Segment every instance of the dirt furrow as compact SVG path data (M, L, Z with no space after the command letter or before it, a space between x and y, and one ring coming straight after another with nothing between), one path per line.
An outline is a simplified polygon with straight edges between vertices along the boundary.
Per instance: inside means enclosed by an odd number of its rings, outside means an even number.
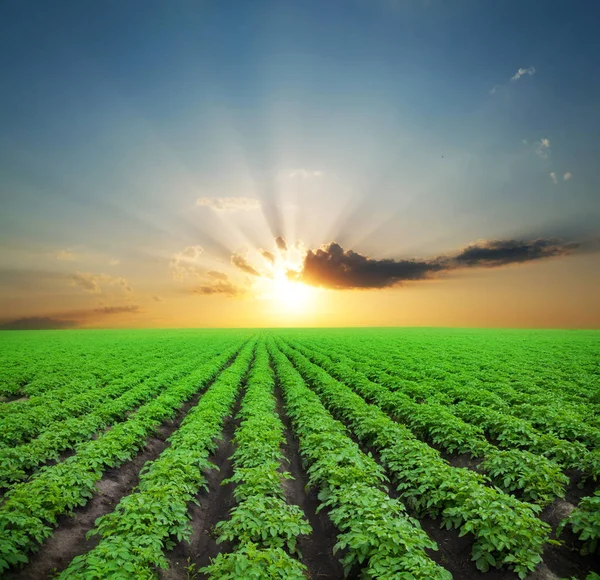
M309 536L299 538L298 546L301 553L303 563L309 568L310 577L314 580L337 579L344 577L343 568L333 553L333 548L336 542L337 531L333 524L328 517L326 508L317 513L315 513L320 503L315 490L306 492L308 478L302 466L299 452L298 443L292 434L290 420L283 409L281 391L277 386L275 390L276 400L276 409L284 426L286 442L284 449L284 455L290 462L286 465L282 465L283 469L289 471L294 479L282 481L288 503L298 505L303 511L313 530Z
M202 490L196 496L196 503L191 502L188 507L192 528L192 534L188 541L179 542L166 556L169 562L169 569L159 571L159 577L164 580L176 580L200 577L198 570L210 563L210 559L216 557L220 551L229 551L231 547L226 543L217 545L211 531L215 524L229 517L229 512L235 503L233 492L235 484L231 483L222 486L223 481L233 475L233 464L230 458L235 449L232 439L240 421L235 418L239 410L246 384L242 388L231 416L226 419L217 451L209 459L218 469L211 470L206 474L208 491Z
M66 568L73 558L90 550L100 541L96 535L86 540L86 533L92 529L97 518L111 512L123 497L131 493L138 483L140 470L146 462L155 460L169 444L166 440L177 430L190 409L196 405L203 394L218 377L218 375L181 407L174 418L163 423L158 429L155 435L147 439L145 446L132 460L116 468L106 470L101 480L96 484L97 492L84 506L75 510L71 516L63 515L58 518L58 525L52 536L47 539L37 552L29 556L29 562L22 570L14 570L6 574L5 578L12 580L38 580L50 577ZM230 366L236 358L237 354L226 363L222 370Z

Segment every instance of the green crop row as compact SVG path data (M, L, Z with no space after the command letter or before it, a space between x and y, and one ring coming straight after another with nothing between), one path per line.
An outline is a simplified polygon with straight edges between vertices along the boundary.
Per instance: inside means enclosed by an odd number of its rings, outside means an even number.
M451 467L434 449L416 439L408 429L394 422L381 410L368 404L348 387L333 378L324 370L311 362L300 353L278 341L278 346L289 357L305 380L317 391L334 414L345 421L360 440L378 451L383 463L392 475L402 498L420 515L439 517L447 528L459 528L462 536L470 532L476 537L471 554L479 570L486 571L491 567L507 566L523 578L541 562L541 554L551 528L536 517L540 510L539 506L526 504L494 488L486 487L483 476L470 471Z
M593 495L581 499L576 509L571 512L569 516L560 523L557 531L559 535L565 527L569 527L577 534L579 539L583 544L581 548L582 555L593 554L600 551L600 490L597 490Z
M492 482L503 491L510 492L518 491L524 500L534 502L544 506L565 495L565 488L569 481L558 465L545 458L517 449L501 451L486 441L483 430L478 427L464 422L452 414L445 406L434 403L416 403L409 397L399 392L394 392L368 379L349 365L350 359L342 355L337 355L336 359L343 362L333 362L331 358L300 345L296 341L294 348L366 399L373 402L390 415L408 426L413 433L429 439L435 444L449 452L469 453L473 457L484 458L478 468L491 478Z
M4 502L0 507L0 571L21 562L27 562L27 553L33 550L49 536L56 525L58 516L71 513L74 508L85 505L96 491L95 484L100 480L105 469L123 464L144 447L147 437L157 429L163 421L173 417L182 404L214 378L236 352L237 348L208 362L195 372L181 380L167 387L161 395L141 407L126 421L105 432L96 439L80 444L76 449L76 454L55 465L42 469L28 481L15 486L5 496Z
M285 441L283 425L276 412L276 402L274 396L274 379L264 341L258 345L254 362L247 381L247 389L238 414L241 422L234 435L236 449L233 454L234 475L223 483L235 482L234 496L238 504L230 511L230 518L216 524L217 544L228 540L234 544L234 550L229 553L220 553L203 572L211 578L224 580L242 578L279 578L283 580L301 580L306 577L307 569L296 557L300 556L296 542L300 535L310 534L312 530L299 506L287 504L281 480L292 478L288 471L280 471L284 458L281 448Z
M60 453L78 443L87 440L100 431L126 418L128 414L138 406L151 400L167 385L179 379L216 354L223 345L217 344L207 349L196 360L192 357L179 366L175 365L164 372L158 372L152 377L131 387L118 397L116 391L113 399L107 400L83 416L55 422L48 420L49 426L40 436L26 444L10 448L0 449L0 487L10 488L16 482L26 479L30 474L31 470L49 460L58 459Z
M183 344L176 353L161 352L156 346L140 356L138 360L133 361L128 358L115 364L111 369L111 373L81 381L72 381L63 386L32 397L27 400L0 405L0 448L22 444L48 430L57 422L88 413L104 401L108 401L127 391L131 387L164 370L164 357L168 355L176 367L187 363L190 357L194 357L197 351L192 344ZM171 359L172 354L178 354Z
M151 367L153 362L159 362L159 353L176 358L179 345L175 341L140 335L128 337L128 333L118 332L87 331L68 333L45 332L41 333L0 333L0 339L10 336L11 349L4 349L0 355L0 395L37 397L55 392L54 397L60 396L61 390L64 394L99 388L131 372L131 368L143 368L145 359ZM37 403L33 401L17 401L14 408Z
M518 345L511 341L506 343L494 358L489 358L488 348L491 344L478 341L471 355L460 336L454 336L449 340L439 342L431 341L425 351L415 350L415 340L405 344L391 340L381 340L382 334L332 340L311 337L311 343L326 349L332 347L347 352L347 348L355 355L363 356L366 351L376 352L379 363L388 362L396 367L397 378L424 386L431 386L435 391L445 393L459 386L459 394L464 395L460 387L470 386L479 391L492 391L499 409L514 406L516 413L520 414L519 406L526 404L537 407L536 417L540 418L539 426L552 430L561 438L565 435L586 442L597 443L600 420L589 405L589 396L596 397L596 402L600 402L600 391L586 387L594 382L593 375L585 379L586 389L569 385L581 372L565 374L561 365L550 365L554 372L548 372L549 365L539 365L539 359L549 353L541 349L538 356L523 357L523 350L517 350ZM527 376L522 366L532 363L531 375ZM561 418L562 412L574 420L571 424ZM518 370L513 376L505 377L511 369ZM527 343L528 354L536 344ZM578 372L586 359L582 359L576 367ZM489 404L472 399L472 404ZM522 416L528 417L524 408Z
M222 372L193 409L188 413L180 427L169 439L170 446L154 461L146 463L141 472L139 484L134 492L124 497L112 512L98 519L95 527L88 535L99 535L101 539L99 544L89 552L75 558L59 577L67 579L104 579L113 578L130 579L156 578L158 569L167 569L169 564L163 552L191 534L188 511L188 505L202 488L207 489L204 471L215 468L208 458L217 448L216 440L221 433L225 419L231 413L252 357L255 345L254 339L243 347L233 364Z
M600 473L600 452L588 451L582 443L563 440L551 434L543 433L532 426L530 422L507 414L506 409L497 411L494 407L493 393L466 385L460 387L452 386L452 397L463 398L459 393L464 393L464 401L453 405L451 400L441 399L447 403L446 413L451 413L466 422L476 425L501 448L526 450L538 455L543 455L564 468L574 468L582 470L584 474L596 480ZM351 349L351 357L346 358L335 351L327 351L335 359L343 360L351 367L358 370L370 379L387 388L424 402L432 401L439 402L440 398L435 396L435 389L418 383L400 380L395 375L401 371L371 349L366 349L360 354ZM481 404L473 404L479 396ZM371 361L360 363L355 359ZM487 464L492 469L496 469L492 464Z
M401 503L389 497L384 486L386 478L381 468L372 457L361 452L358 446L347 436L345 427L327 412L317 396L306 387L302 378L289 361L269 340L268 345L277 378L281 386L287 414L290 418L294 433L298 440L301 457L309 478L309 487L317 489L322 508L329 508L329 517L340 532L334 550L343 552L342 563L347 574L353 567L361 568L361 578L388 580L403 578L435 580L450 580L452 575L432 561L426 553L426 549L437 549L437 545L425 533L416 519L409 517Z

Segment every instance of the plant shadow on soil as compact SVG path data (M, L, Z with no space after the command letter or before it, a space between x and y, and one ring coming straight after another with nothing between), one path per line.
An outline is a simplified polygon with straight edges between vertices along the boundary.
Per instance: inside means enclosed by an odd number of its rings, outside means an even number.
M178 428L192 407L196 405L204 393L216 379L213 379L182 405L173 418L164 422L156 431L154 435L148 438L142 450L130 460L119 467L106 469L102 478L96 483L97 493L82 507L73 510L73 515L59 515L57 526L50 537L45 541L37 552L29 555L29 562L19 569L8 570L2 580L39 580L53 577L67 567L72 559L93 549L99 542L98 535L86 540L86 533L94 528L96 519L112 511L123 497L133 492L139 481L139 472L146 462L155 460L170 444L166 441ZM232 357L223 368L230 366L236 357ZM73 450L67 450L65 456L73 454Z
M209 459L218 469L212 469L205 474L207 480L208 492L201 490L195 498L197 503L191 501L188 506L192 529L192 533L188 540L179 542L171 551L166 554L169 564L168 570L159 570L159 577L164 580L186 579L190 577L202 577L196 573L201 568L208 565L212 559L221 551L228 552L231 548L229 541L217 545L212 532L214 525L220 521L228 518L229 511L236 504L233 495L234 483L221 484L233 475L233 465L230 457L234 451L233 436L239 422L235 417L240 407L241 395L237 401L232 415L226 419L217 450Z

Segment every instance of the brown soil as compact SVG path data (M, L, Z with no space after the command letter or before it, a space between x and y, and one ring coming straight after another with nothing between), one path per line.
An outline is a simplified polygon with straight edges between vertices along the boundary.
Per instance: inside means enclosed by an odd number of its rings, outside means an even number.
M210 559L216 557L219 552L232 550L228 543L217 544L212 532L215 524L229 518L229 512L235 503L233 496L234 483L222 485L223 480L227 479L233 475L233 465L230 458L235 448L232 440L239 421L235 418L240 406L242 395L240 395L231 416L226 419L217 451L208 459L219 468L211 470L206 474L208 491L201 490L196 497L197 504L191 501L188 507L192 528L192 534L188 541L179 542L166 556L169 562L169 570L159 571L159 578L166 580L186 579L197 574L199 569L210 564Z
M581 544L574 533L567 527L561 534L559 539L556 535L556 526L574 510L575 505L565 500L558 499L540 513L540 518L552 527L551 539L562 541L559 547L548 543L543 553L543 558L548 567L560 578L569 578L573 577L584 578L590 572L600 573L600 560L596 557L582 556L579 551Z
M440 521L429 518L419 518L422 527L438 545L438 551L428 551L431 558L452 573L454 580L470 580L479 578L487 580L518 580L518 575L505 569L491 569L485 573L479 572L471 558L471 554L474 538L470 533L460 538L458 530L440 529ZM579 554L579 544L575 536L567 530L561 536L562 545L558 546L547 544L542 555L542 561L533 573L528 576L526 580L555 580L572 577L583 578L591 571L600 573L600 561L596 558L584 557ZM594 482L588 480L582 482L582 474L574 470L567 473L571 478L571 483L567 490L566 499L578 502L581 497L593 494ZM569 503L558 499L540 514L540 519L550 524L552 528L551 539L556 540L556 526L568 511ZM468 455L441 453L455 467L474 469L480 461L471 459ZM370 452L379 463L379 457L375 450L358 442L363 452ZM399 497L395 490L390 489L390 497Z
M9 403L25 401L29 400L29 397L25 396L21 394L17 394L13 395L10 395L0 396L0 403Z
M30 556L30 560L24 569L7 573L6 579L35 580L51 577L53 573L62 571L75 556L85 553L95 547L99 541L97 535L86 541L86 533L94 527L94 523L97 518L112 511L123 496L129 494L137 484L139 472L145 462L155 459L167 446L162 434L157 437L150 438L144 450L131 461L118 468L110 469L105 472L104 476L96 485L98 492L84 507L75 510L74 516L59 516L58 526L51 537L43 544L38 552Z
M92 529L97 518L111 512L119 502L122 497L132 492L139 480L139 473L144 464L157 458L168 445L166 440L179 426L191 408L196 405L207 387L198 392L179 409L175 417L159 427L155 436L149 437L143 450L131 460L116 468L106 470L103 477L96 485L98 492L85 506L74 510L73 516L62 515L58 519L58 525L53 534L41 547L39 551L29 556L29 562L24 568L7 572L3 578L25 580L39 580L50 577L66 568L73 558L92 549L99 541L97 535L86 541L86 533Z
M324 509L316 514L316 510L320 504L315 490L305 491L308 479L302 465L297 441L292 434L289 417L284 413L281 398L281 392L277 388L277 410L284 425L286 441L284 448L284 456L288 459L289 463L283 466L294 478L290 480L284 480L284 487L288 503L298 505L304 512L312 528L311 536L303 536L299 538L298 547L302 555L302 561L308 567L311 579L338 579L343 578L343 569L337 558L333 554L333 547L336 542L337 531L328 516L328 510Z
M202 393L198 393L181 408L175 419L162 425L156 435L149 438L143 452L119 468L107 470L97 485L98 492L84 507L77 509L72 517L62 516L54 533L23 569L4 574L7 579L41 580L63 570L75 556L87 552L98 543L97 536L86 541L85 537L97 518L112 511L123 496L132 492L137 484L140 470L146 461L155 459L169 444L165 441L178 427L190 408L198 402ZM230 510L235 504L233 496L234 484L221 485L222 481L232 476L233 466L229 458L235 449L232 440L238 421L233 418L227 418L217 451L210 459L220 470L211 470L207 475L208 492L202 491L196 496L197 504L189 503L192 531L190 542L180 542L167 555L171 567L158 575L163 580L185 580L205 577L197 572L220 552L230 551L232 546L225 544L217 545L212 532L215 524L228 518ZM293 436L290 420L285 413L279 388L276 388L277 409L285 428L284 456L290 461L281 467L290 472L294 479L283 482L287 500L303 510L313 530L312 535L299 538L299 548L312 580L343 579L344 575L339 559L344 553L332 554L338 532L328 517L327 510L316 511L320 503L314 490L306 491L307 477L301 462L297 440ZM455 580L517 580L517 575L509 571L493 569L486 573L479 572L471 560L471 551L474 540L471 534L460 538L457 530L440 529L440 521L422 517L420 521L423 528L439 547L438 551L428 551L431 558L452 573ZM561 546L547 545L542 562L528 580L554 580L573 577L584 578L589 571L600 572L600 561L579 555L579 541L568 529L561 536ZM564 500L557 500L543 511L540 518L552 526L554 540L556 527L568 514L583 496L591 495L597 485L592 481L582 481L580 472L574 470L567 473L572 480ZM441 453L454 467L475 469L479 461L468 456ZM360 571L352 569L349 580L356 578ZM240 406L241 395L235 405L234 418ZM363 445L363 451L371 451L377 461L379 455ZM389 496L398 497L393 487Z

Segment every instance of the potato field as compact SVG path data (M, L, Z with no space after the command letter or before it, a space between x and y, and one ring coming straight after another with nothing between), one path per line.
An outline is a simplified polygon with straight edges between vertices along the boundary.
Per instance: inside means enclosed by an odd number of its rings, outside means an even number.
M26 331L0 332L0 577L27 579L343 579L598 579L600 571L600 332L390 328L368 329Z

